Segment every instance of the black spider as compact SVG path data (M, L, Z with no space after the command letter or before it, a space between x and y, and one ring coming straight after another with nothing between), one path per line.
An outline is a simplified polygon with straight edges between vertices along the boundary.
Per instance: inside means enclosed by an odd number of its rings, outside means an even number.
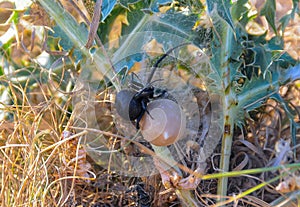
M164 95L168 93L164 90L159 90L158 88L159 94L156 94L156 88L155 88L151 85L147 87L145 87L138 92L133 91L135 90L126 89L122 90L116 95L116 99L115 101L117 113L123 118L127 120L133 121L136 120L136 128L138 129L140 128L139 123L145 112L149 114L151 116L147 109L147 104L152 100L156 98L160 98L164 96Z
M186 45L189 43L183 43L169 50L163 55L157 61L153 66L150 74L148 78L146 86L142 86L140 90L136 91L129 89L124 89L118 92L116 96L115 103L116 109L118 114L124 119L132 121L136 120L136 128L138 129L140 128L139 123L143 116L145 112L151 116L147 110L147 106L150 101L154 99L161 98L166 98L170 97L166 90L156 88L152 85L151 81L156 69L161 61L175 49L184 45ZM155 80L158 81L160 80Z

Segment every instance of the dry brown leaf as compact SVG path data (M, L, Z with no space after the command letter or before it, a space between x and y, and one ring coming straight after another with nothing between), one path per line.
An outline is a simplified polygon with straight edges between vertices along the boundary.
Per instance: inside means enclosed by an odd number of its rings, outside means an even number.
M0 3L0 14L1 12L0 19L0 24L4 24L7 21L11 15L13 11L14 7L13 3L6 1Z
M80 139L72 139L67 141L66 142L64 148L65 152L62 155L62 160L65 165L65 171L69 176L73 175L75 170L75 175L85 178L90 178L89 171L92 167L90 163L86 160L87 154L85 148L80 145L79 140ZM68 131L66 131L62 133L62 139L66 139L73 135L75 135ZM85 181L89 182L89 179Z
M276 188L276 190L282 193L288 193L293 191L298 190L300 189L300 178L295 176L291 176L291 177L286 178L284 181L280 182Z
M130 73L133 72L138 73L141 69L143 67L143 63L139 62L135 62L131 68L130 69Z
M31 23L32 25L39 26L51 26L51 22L52 22L49 16L45 10L38 4L35 3L31 5L30 10L30 14L28 15L24 15L23 17L26 21Z
M112 23L111 25L111 29L110 29L108 37L109 37L109 49L116 48L120 47L119 46L119 40L118 42L120 35L121 37L122 29L122 24L129 25L129 23L127 19L127 13L124 12L124 13L119 14Z
M148 55L153 56L157 56L158 54L162 54L164 53L163 49L163 45L158 43L155 39L152 39L152 40L143 46L143 49Z
M62 0L61 2L64 8L80 23L81 22L85 22L84 18L81 15L72 4L69 0ZM80 10L87 18L87 19L91 20L91 17L87 9L82 1L83 0L78 0L80 1L74 1L80 9Z

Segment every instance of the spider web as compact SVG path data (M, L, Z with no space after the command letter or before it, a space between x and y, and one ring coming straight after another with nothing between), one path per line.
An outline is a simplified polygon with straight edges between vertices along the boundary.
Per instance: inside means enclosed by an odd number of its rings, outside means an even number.
M212 154L222 135L222 105L217 89L217 74L211 69L208 58L202 50L191 44L180 47L174 50L164 59L156 70L153 77L153 86L167 91L172 95L183 110L186 116L186 130L182 139L165 149L171 153L174 164L180 163L193 169L198 169L201 164ZM78 82L77 87L80 88L77 99L74 105L77 110L76 125L92 129L99 129L103 132L89 132L85 138L84 144L89 155L101 166L128 176L144 176L158 173L153 162L153 158L134 143L140 143L146 148L153 150L152 146L143 139L141 134L137 132L134 123L122 119L116 112L114 106L114 98L117 90L106 86L105 82L99 82L98 76L101 77L91 63L86 63L85 71ZM148 31L139 33L131 43L132 44L126 46L127 53L114 53L111 59L115 67L119 67L123 65L126 70L125 74L116 76L121 84L120 89L130 88L132 81L129 74L130 70L127 64L129 60L138 56L141 60L139 70L135 71L138 78L134 79L141 85L145 85L153 68L150 66L159 58L157 50L144 51L145 45L154 39L162 41L157 43L161 46L162 52L189 41L182 37L164 32ZM109 117L110 124L104 128L104 121L100 122L97 113L105 120L103 117ZM97 108L95 104L99 103L110 103L105 107ZM97 97L106 94L105 98L98 100ZM124 38L126 44L129 38ZM108 131L111 135L103 133ZM135 140L131 143L129 140Z

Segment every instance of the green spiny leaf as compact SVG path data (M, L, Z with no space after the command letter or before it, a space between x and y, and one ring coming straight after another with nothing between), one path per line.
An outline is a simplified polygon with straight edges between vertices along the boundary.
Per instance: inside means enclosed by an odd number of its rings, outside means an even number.
M220 17L225 21L226 21L229 26L233 29L234 29L234 24L231 16L230 9L231 6L230 1L224 0L208 0L206 1L207 5L207 8L209 13L213 12L217 12Z
M288 24L292 18L291 14L288 14L284 16L280 19L281 27L281 31L283 32Z
M294 118L297 114L297 112L291 108L287 102L279 95L281 94L276 93L271 96L271 98L275 99L276 101L282 105L286 113L290 123L290 128L292 139L293 144L295 145L296 143L296 132L300 127L299 123L296 123L294 120Z
M66 51L68 51L73 48L74 44L73 43L63 31L59 26L54 26L53 29L53 31L49 30L48 34L50 38L51 37L59 39L59 41L58 46L62 48Z
M121 5L126 8L128 9L129 7L129 5L135 4L139 2L140 1L142 0L121 0L119 1L120 5Z
M238 1L232 5L231 11L232 19L237 22L238 22L244 26L248 21L249 18L247 17L249 9L244 5L249 2L247 1L249 0L240 0Z
M63 51L65 51L70 52L72 49L72 55L75 59L75 63L77 63L81 60L83 55L82 53L74 44L70 39L59 26L55 26L56 27L53 27L54 34L50 29L49 32L49 37L52 37L58 39L59 42L58 43L59 47L63 49ZM86 33L86 36L88 33L86 25L82 24L80 24L80 26L82 33Z
M289 22L293 19L294 19L295 13L299 12L299 5L298 7L299 0L293 0L293 7L291 13L289 13L285 15L280 19L281 26L281 30L283 33L285 29Z
M250 49L254 52L254 60L252 64L250 64L254 66L255 67L259 67L263 74L264 74L270 66L272 62L272 56L269 52L265 51L265 49L261 46L256 46L253 48Z
M271 26L276 35L277 35L277 31L275 23L276 8L276 4L275 0L267 0L262 9L260 13L263 16L265 16L268 22Z
M111 12L117 3L117 0L103 0L102 4L102 8L101 13L102 13L101 17L101 21L104 21Z
M293 7L292 11L291 15L292 13L292 18L294 18L295 13L299 13L299 8L298 3L299 5L299 0L295 0L291 1L293 2Z
M259 107L265 100L278 91L278 85L276 79L277 81L278 76L271 73L268 73L269 77L265 78L262 76L264 75L254 76L250 79L246 79L244 85L240 89L240 90L237 94L237 104L234 108L236 118L235 119L236 125L237 123L240 127L244 122L244 118L246 114L250 111ZM269 81L273 79L274 79L274 85Z

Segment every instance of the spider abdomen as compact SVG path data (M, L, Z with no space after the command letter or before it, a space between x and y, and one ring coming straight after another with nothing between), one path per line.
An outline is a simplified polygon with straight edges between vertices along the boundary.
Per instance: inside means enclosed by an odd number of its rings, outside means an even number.
M131 121L137 119L142 112L142 104L137 100L134 97L136 93L135 91L124 89L117 93L115 101L115 104L117 112L120 116L126 120Z
M140 102L137 100L133 98L132 98L130 102L129 109L129 116L131 121L135 120L136 119L140 116L143 115L143 111L141 102Z

